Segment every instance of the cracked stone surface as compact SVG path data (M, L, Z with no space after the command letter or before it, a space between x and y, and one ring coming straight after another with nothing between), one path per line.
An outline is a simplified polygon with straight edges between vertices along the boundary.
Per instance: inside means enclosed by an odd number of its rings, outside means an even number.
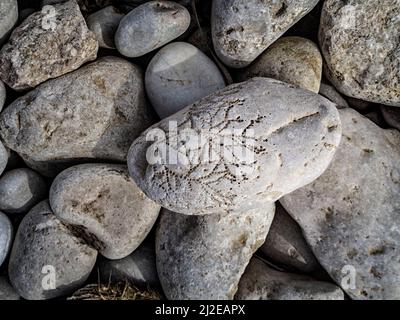
M178 214L167 210L163 210L156 235L156 255L158 272L163 289L168 299L186 300L190 299L199 300L210 300L219 299L228 300L233 299L241 276L254 253L264 242L273 219L275 210L275 204L265 204L259 208L238 214L220 214L201 216L191 216Z
M60 220L81 230L90 245L95 248L105 257L111 259L121 259L132 253L143 241L153 226L159 214L160 206L156 204L145 196L143 192L137 187L129 175L126 165L96 164L84 164L69 168L57 176L50 189L50 204L55 214Z
M115 35L115 44L119 52L123 55L129 57L140 57L156 49L161 47L182 35L188 29L191 19L190 14L184 6L172 1L149 1L134 9L122 19Z
M351 97L392 106L400 107L400 41L399 37L400 29L400 0L386 0L380 1L378 6L375 0L351 0L347 1L337 0L327 0L324 4L321 20L319 35L321 48L326 62L325 74L338 90L344 94Z
M162 119L167 117L177 112L187 106L216 91L225 87L225 80L215 63L202 52L194 46L190 44L182 42L174 42L161 49L153 58L147 68L145 79L146 90L152 105Z
M248 66L252 62L266 49L279 38L292 26L313 9L319 0L284 0L270 1L248 0L214 0L212 10L212 34L215 50L219 58L228 66L234 68L240 68Z
M13 227L11 222L7 216L4 213L0 212L0 266L2 265L6 258L11 248L13 239ZM0 298L1 296L1 291L0 293Z
M240 281L238 291L235 297L238 300L344 300L344 295L342 290L334 284L326 282L318 281L310 277L306 276L277 271L271 268L258 258L253 258L250 262L245 272Z
M253 64L240 73L240 80L246 80L255 77L268 77L292 84L296 85L301 88L309 90L318 93L320 88L322 73L322 57L317 45L311 41L307 39L299 37L282 37L274 43L263 53L259 57Z
M309 273L315 271L318 267L318 263L305 240L301 230L297 223L293 220L282 206L277 202L275 216L265 242L259 250L265 254L269 261L284 268L286 270L303 273Z
M78 70L56 79L50 80L13 102L0 116L0 134L6 146L33 161L41 162L52 161L66 162L75 160L92 159L125 162L128 149L132 142L142 131L153 123L153 115L146 104L142 72L134 65L122 59L114 57L105 57Z
M314 182L284 197L280 202L301 227L306 239L318 260L333 279L340 285L344 276L355 275L354 281L346 282L343 288L352 299L400 299L400 263L399 259L400 223L400 162L400 132L394 129L386 130L380 128L350 108L339 110L343 128L343 138L331 164L324 174Z
M18 229L12 250L8 270L11 284L24 299L33 300L42 300L65 296L83 285L92 270L96 261L97 252L84 243L71 232L70 228L59 221L52 212L47 199L34 207L23 219ZM43 283L51 285L52 273L55 277L55 289L43 288Z
M17 0L1 0L0 5L0 18L1 16L0 23L0 48L8 36L14 26L17 22L18 18L18 4Z
M55 78L77 69L85 63L97 59L98 43L94 34L88 29L85 21L75 0L71 0L63 4L55 5L49 9L43 9L31 15L14 30L8 43L3 46L0 52L0 78L15 90L27 90L33 88L49 79Z
M323 173L331 160L341 139L341 126L339 116L335 105L326 99L316 94L276 80L265 78L254 78L246 82L232 85L197 102L146 130L131 146L128 156L128 165L130 173L136 183L148 197L171 211L186 214L204 214L233 211L248 210L266 202L274 202L284 195L311 182ZM155 143L151 136L155 133L162 134ZM176 124L176 130L171 124Z

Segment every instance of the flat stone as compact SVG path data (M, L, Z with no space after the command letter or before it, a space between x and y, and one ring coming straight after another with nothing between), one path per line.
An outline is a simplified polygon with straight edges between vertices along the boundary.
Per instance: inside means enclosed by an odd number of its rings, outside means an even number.
M345 1L339 0L329 0L324 2L321 19L319 34L321 48L326 62L325 75L338 90L348 96L377 103L395 106L400 106L400 49L400 40L398 36L400 32L400 24L398 20L400 13L400 0L384 0L379 6L375 0L360 1L356 0Z
M12 88L17 91L30 89L50 79L58 77L77 69L85 63L96 59L98 48L98 43L93 33L87 28L86 23L75 0L71 0L65 3L44 8L31 15L14 30L8 43L3 46L0 52L0 78Z
M277 271L271 268L259 259L253 258L250 262L239 284L239 288L235 298L238 300L344 300L344 295L342 290L334 284L315 280L311 277Z
M17 0L1 0L0 5L0 18L1 16L0 25L0 49L4 42L7 38L12 29L17 22L18 18L18 4Z
M0 276L0 301L9 300L20 300L20 296L18 294L10 284L6 276Z
M160 284L156 267L156 261L154 244L150 245L150 243L146 242L140 245L131 255L119 260L105 260L100 262L99 267L99 271L102 281L106 284L110 282L114 283L127 281L137 286L147 288L156 288L160 287Z
M26 213L35 205L46 197L47 193L47 187L43 178L35 172L27 168L19 168L6 172L0 179L0 210L1 210L7 213Z
M349 108L339 110L343 128L343 138L332 163L323 175L312 183L284 197L281 202L290 215L299 223L307 241L318 260L335 282L341 286L352 299L400 299L400 263L399 259L400 225L400 161L400 132L394 129L386 130L380 128L368 119Z
M189 27L191 18L189 13L185 7L174 2L170 1L149 1L135 8L122 19L115 35L115 44L119 52L123 55L129 57L140 57L156 49L161 47L182 35Z
M318 46L310 40L299 37L282 37L274 43L263 53L259 57L253 64L240 73L240 80L246 80L255 77L267 77L272 78L295 85L301 88L309 90L318 93L320 88L322 73L322 58Z
M13 227L11 222L7 216L4 213L0 212L0 266L1 266L7 257L12 245L13 237ZM0 298L1 296L1 284L0 286Z
M156 237L156 246L157 268L164 293L168 299L177 300L224 300L233 299L241 276L254 253L264 242L273 219L275 208L274 204L266 204L262 207L238 214L220 214L201 216L191 216L178 214L166 210L162 213Z
M385 106L381 106L381 112L385 120L390 126L399 130L400 130L400 109L395 108L393 107Z
M265 78L254 78L246 82L232 85L197 102L146 130L131 146L128 156L129 171L135 182L145 193L148 197L169 210L184 214L198 215L251 209L268 202L274 202L284 195L311 182L323 173L328 166L341 139L341 129L339 116L335 105L326 99L316 94L276 80Z
M283 207L277 203L275 216L273 221L265 243L261 246L260 251L265 254L268 260L279 266L284 268L285 270L303 273L310 273L314 271L318 268L318 263L303 236L300 228L296 222L291 218Z
M216 91L225 87L225 81L223 76L214 62L198 49L190 44L182 42L176 42L168 45L161 49L153 58L147 68L145 79L146 91L153 106L160 117L165 118L179 111L185 107Z
M121 259L132 253L144 240L156 221L161 207L146 197L129 176L126 165L96 164L84 164L69 168L57 176L50 189L50 204L56 216L62 221L82 230L88 243L97 249L105 257L111 259Z
M248 66L251 63L267 48L284 34L287 30L313 9L319 0L282 0L274 1L244 0L214 0L213 2L211 22L214 47L219 58L228 66L234 68L240 68Z
M114 6L109 6L90 15L87 19L87 23L88 27L95 35L100 47L110 49L115 49L114 38L116 32L118 28L120 22L124 15L123 13L119 12Z
M71 232L71 228L61 223L52 212L47 201L43 201L33 208L24 218L19 227L11 254L9 266L9 276L12 285L24 299L33 300L40 300L56 298L70 294L83 285L91 272L96 262L97 252L85 244Z
M128 149L134 139L145 129L153 123L153 114L146 104L144 86L140 69L134 65L122 59L114 57L105 57L76 71L56 79L48 81L29 93L13 102L0 116L0 134L6 146L19 153L22 157L38 162L54 161L61 162L94 159L125 162Z

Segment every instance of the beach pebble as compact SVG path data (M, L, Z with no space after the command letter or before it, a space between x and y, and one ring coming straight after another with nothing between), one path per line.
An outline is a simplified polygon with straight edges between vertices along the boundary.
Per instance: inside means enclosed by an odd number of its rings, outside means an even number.
M314 271L318 268L318 263L315 258L304 238L301 230L295 221L291 218L283 207L277 203L275 216L273 221L265 243L261 246L260 251L265 254L268 260L282 267L286 270L303 273L310 273Z
M7 257L8 253L11 248L13 237L13 227L11 222L7 216L4 213L0 212L0 266L1 266ZM1 293L0 291L0 295L1 297Z
M46 197L47 193L47 187L45 182L41 176L35 172L27 168L19 168L6 172L0 179L0 210L1 210L7 213L26 213L35 205Z
M268 1L250 0L213 0L212 17L211 21L213 42L215 50L220 59L228 66L234 68L240 68L248 66L252 62L266 49L279 38L292 26L313 9L319 0L305 0L299 1L289 0Z
M103 283L109 283L110 281L114 283L127 281L137 286L147 288L158 288L160 284L156 267L156 261L154 244L147 243L144 243L130 255L120 260L105 260L100 262L99 267L99 272Z
M322 73L322 58L318 46L310 40L299 37L282 37L274 43L250 66L244 70L240 77L243 81L255 77L267 77L272 78L295 85L302 88L318 93L320 88Z
M334 103L335 103L337 108L340 109L344 108L348 108L349 106L348 102L341 95L333 86L323 83L321 83L319 94L325 97Z
M56 79L48 81L29 93L13 102L0 116L0 134L6 146L20 154L24 158L39 162L54 161L61 162L92 159L98 159L125 162L128 149L134 139L145 129L153 123L153 115L146 103L142 74L138 67L122 59L114 57L105 57L78 70Z
M400 31L400 24L398 20L400 13L400 0L384 0L379 6L375 0L356 1L326 0L323 7L319 33L321 49L326 62L325 75L329 80L339 91L348 96L377 103L400 107L400 49L400 39L398 35Z
M33 14L14 30L8 43L4 45L0 52L0 78L15 90L25 90L33 88L49 79L55 78L77 69L85 63L96 59L98 48L98 43L93 33L87 28L86 23L75 0L71 0L63 4L47 7Z
M185 107L210 94L225 87L225 82L223 76L214 62L198 49L189 43L180 42L176 42L168 45L161 49L154 57L151 61L147 69L145 79L146 91L153 106L161 118L165 118L177 112Z
M185 214L198 215L222 212L246 210L257 207L267 202L274 202L284 195L311 182L323 173L329 164L341 139L341 129L339 116L335 105L326 99L316 94L276 80L265 78L254 78L249 81L227 87L199 101L148 129L132 144L128 156L129 171L135 182L149 197L162 206L172 211Z
M87 19L87 24L89 29L95 34L98 41L100 47L110 49L115 49L114 38L115 34L121 20L124 16L124 14L120 12L113 6L109 6L97 12L90 15Z
M400 108L398 109L394 107L385 106L381 106L381 112L386 122L392 127L398 129L396 130L400 130Z
M333 284L315 280L311 277L277 271L271 268L258 258L253 258L250 262L239 284L239 288L235 298L238 300L344 300L344 293L340 288Z
M7 38L12 29L17 22L18 18L18 4L17 0L1 0L0 3L0 18L1 16L0 23L0 49L4 42Z
M119 52L123 55L129 57L140 57L156 49L161 47L182 35L188 29L191 19L190 14L186 8L172 1L149 1L134 9L123 18L120 23L117 31L115 35L115 44Z
M143 241L156 221L161 207L148 199L132 180L125 165L99 164L84 164L69 168L57 176L50 189L50 204L56 216L62 221L82 230L86 235L87 242L98 250L105 257L111 259L121 259L133 252Z
M5 276L0 276L0 301L9 300L20 300L20 297L13 287L11 285L9 282L8 278Z
M329 274L346 292L352 299L400 299L400 249L398 245L400 241L400 218L399 214L400 204L400 132L394 129L384 130L352 109L348 108L339 110L343 128L343 138L331 164L324 174L314 182L284 197L280 202L301 227L307 241L319 262Z
M201 216L187 216L164 210L161 216L156 237L156 252L158 272L164 293L168 299L177 300L186 300L190 299L199 300L226 300L233 299L241 276L255 251L262 245L270 227L274 214L275 208L274 204L266 204L262 207L237 214L220 214Z
M24 299L33 300L42 300L65 296L82 286L91 272L96 261L97 252L84 243L79 237L79 233L59 221L52 212L47 200L35 206L23 219L18 229L11 254L9 266L9 276L12 285Z

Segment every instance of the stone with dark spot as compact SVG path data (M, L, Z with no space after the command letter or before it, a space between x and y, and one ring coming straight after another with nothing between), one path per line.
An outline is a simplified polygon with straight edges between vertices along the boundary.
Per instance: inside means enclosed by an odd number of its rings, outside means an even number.
M307 276L277 271L271 268L259 259L253 258L250 262L245 272L240 281L238 291L235 297L238 300L344 300L344 292L337 286L328 282L319 281Z
M25 90L33 88L49 79L55 78L77 69L85 63L96 59L98 48L98 43L93 33L88 29L85 21L75 0L71 0L65 3L45 8L33 14L14 30L8 43L3 46L0 52L0 78L15 90Z
M84 164L69 168L57 176L50 189L50 204L56 216L61 220L76 227L84 233L88 243L97 248L102 255L110 259L121 259L133 252L143 241L153 226L159 214L160 206L156 204L145 196L143 192L137 187L129 175L126 165L98 164Z
M329 274L346 292L352 299L400 299L400 249L398 245L400 241L400 132L394 129L384 130L352 109L348 108L339 110L343 128L343 138L331 164L324 174L312 183L284 197L281 202L290 215L298 222L317 259Z
M42 300L60 297L67 295L83 285L91 272L96 262L97 252L72 234L68 226L61 223L52 212L47 201L43 201L34 207L23 219L18 229L12 251L8 270L11 284L24 299L33 300Z
M265 78L254 78L246 82L232 85L202 99L146 130L131 146L128 157L129 170L137 185L153 200L169 210L183 214L198 215L252 209L266 202L273 202L286 194L311 182L323 173L331 161L341 137L341 128L339 116L335 105L326 99L312 92L276 80Z
M23 158L36 162L52 162L63 163L99 159L109 161L125 162L128 149L132 142L140 133L154 122L154 117L153 113L146 103L142 72L138 67L120 58L114 57L104 57L95 62L59 78L50 80L13 102L0 116L0 134L6 146L20 154Z
M164 293L168 299L179 300L198 300L233 299L241 276L255 251L262 245L270 227L274 214L275 208L274 204L265 204L258 208L241 213L198 216L183 215L164 210L161 216L156 237L156 255L158 272Z

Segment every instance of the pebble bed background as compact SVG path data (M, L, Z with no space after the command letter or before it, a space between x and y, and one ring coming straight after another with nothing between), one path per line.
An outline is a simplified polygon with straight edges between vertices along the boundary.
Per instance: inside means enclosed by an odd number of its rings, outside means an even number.
M400 299L400 0L275 0L183 0L177 1L113 0L0 0L0 281L0 300L86 299L100 298L91 291L99 281L117 290L108 299L240 299L289 300ZM163 161L168 146L168 162L150 162L149 151ZM234 150L230 161L216 151L222 148ZM202 136L200 141L180 136L181 131ZM251 150L251 163L241 151ZM149 141L149 137L163 132L161 138ZM241 153L231 147L238 144ZM212 155L207 161L200 157Z

